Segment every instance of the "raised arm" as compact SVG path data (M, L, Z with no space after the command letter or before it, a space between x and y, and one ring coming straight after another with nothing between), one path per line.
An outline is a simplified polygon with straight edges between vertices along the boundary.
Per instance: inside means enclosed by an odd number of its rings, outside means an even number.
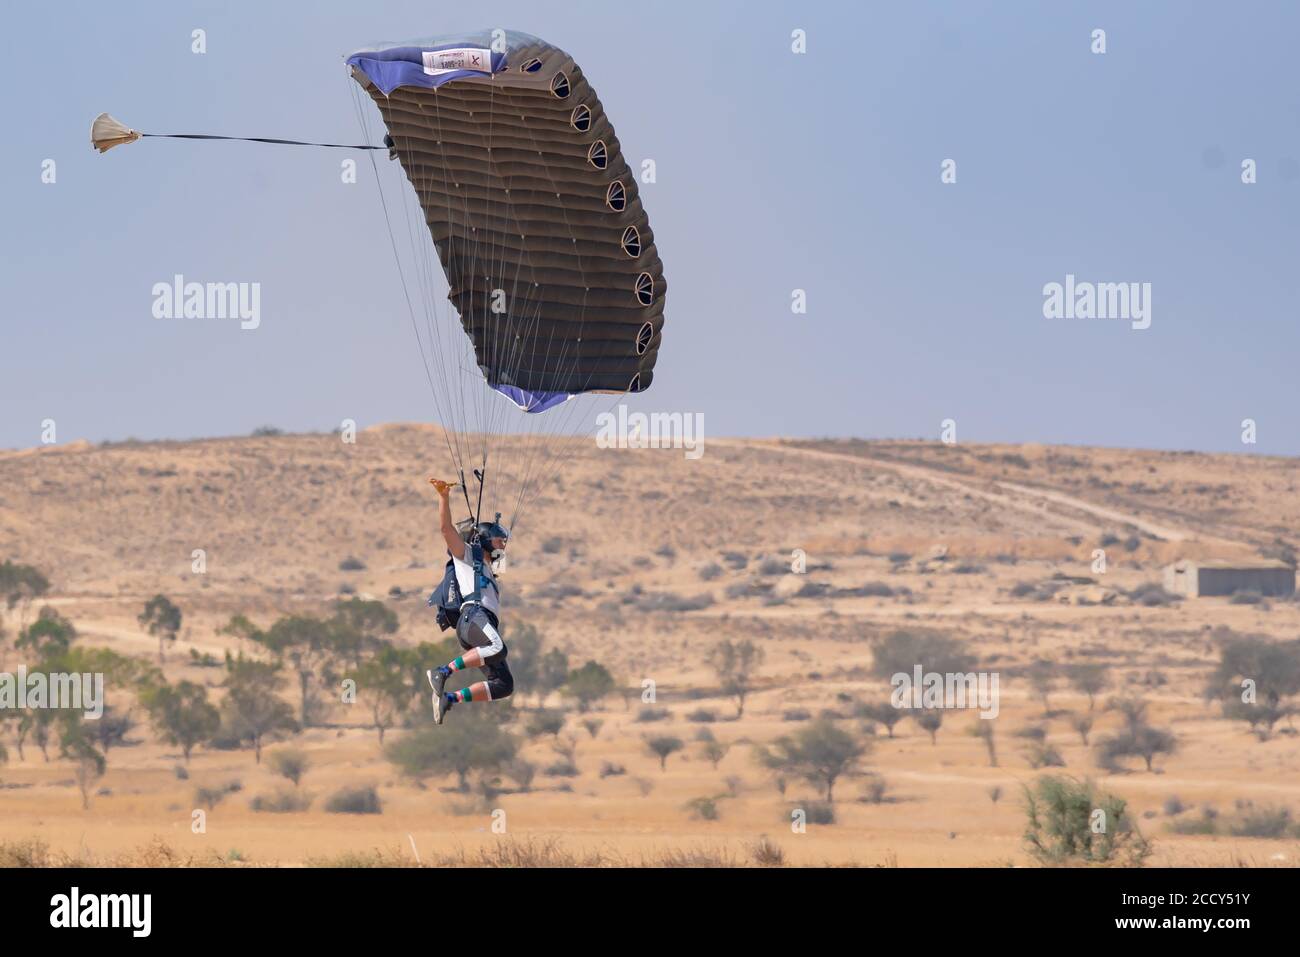
M463 559L465 552L465 543L457 531L451 515L451 509L449 501L449 493L455 486L438 479L430 479L439 496L439 515L441 531L448 550L456 558Z

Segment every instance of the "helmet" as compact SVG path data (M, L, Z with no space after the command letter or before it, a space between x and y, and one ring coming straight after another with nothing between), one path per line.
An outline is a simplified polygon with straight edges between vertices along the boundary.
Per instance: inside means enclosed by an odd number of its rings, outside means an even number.
M475 531L478 541L488 555L493 559L500 558L501 552L492 550L491 539L500 538L508 541L510 534L508 530L500 524L501 513L497 513L496 520L489 522L481 522L476 526Z

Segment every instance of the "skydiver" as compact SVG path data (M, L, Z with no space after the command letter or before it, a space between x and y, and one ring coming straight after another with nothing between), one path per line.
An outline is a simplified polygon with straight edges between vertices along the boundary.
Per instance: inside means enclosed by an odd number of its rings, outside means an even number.
M454 485L437 479L430 479L438 494L441 532L454 568L454 584L463 598L455 625L457 641L466 653L441 667L425 672L433 691L432 700L435 723L441 724L448 710L457 703L499 700L513 693L514 681L506 660L508 651L499 631L499 590L491 565L504 555L510 533L497 522L480 522L463 538L452 519L449 495ZM487 680L477 682L457 692L443 692L444 684L451 675L466 668L479 668Z

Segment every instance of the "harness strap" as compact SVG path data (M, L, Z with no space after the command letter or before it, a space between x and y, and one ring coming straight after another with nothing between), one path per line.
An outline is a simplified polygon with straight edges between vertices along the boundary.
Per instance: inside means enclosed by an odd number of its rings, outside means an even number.
M463 599L464 603L482 604L482 593L484 588L491 584L491 580L484 574L484 559L482 546L476 542L470 546L475 585L474 591Z

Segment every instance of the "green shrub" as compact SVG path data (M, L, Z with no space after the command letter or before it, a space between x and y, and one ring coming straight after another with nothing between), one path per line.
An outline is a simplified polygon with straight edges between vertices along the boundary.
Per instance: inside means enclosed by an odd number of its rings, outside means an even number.
M1096 791L1092 782L1082 782L1066 776L1045 775L1038 780L1034 789L1025 786L1027 824L1024 839L1029 853L1041 864L1055 866L1071 863L1140 866L1151 852L1150 843L1141 835L1127 810L1126 802L1116 796Z
M836 818L834 807L830 802L822 801L808 801L800 809L805 812L807 823L821 825L834 825Z
M344 787L330 795L324 806L325 812L343 814L382 814L382 805L376 790L373 786Z
M1173 821L1169 825L1169 830L1173 833L1183 835L1213 835L1218 833L1217 811L1211 807L1207 806L1202 808L1200 816L1191 816L1183 817Z
M1227 830L1230 835L1240 837L1253 837L1274 839L1286 837L1294 830L1290 808L1279 806L1255 806L1251 801L1238 805L1238 813L1228 823Z
M250 803L250 807L254 812L288 813L302 812L307 810L312 802L312 797L298 792L282 790L270 795L260 795L253 798Z
M687 803L686 807L690 811L692 818L713 821L720 817L716 800L710 797L697 797Z

